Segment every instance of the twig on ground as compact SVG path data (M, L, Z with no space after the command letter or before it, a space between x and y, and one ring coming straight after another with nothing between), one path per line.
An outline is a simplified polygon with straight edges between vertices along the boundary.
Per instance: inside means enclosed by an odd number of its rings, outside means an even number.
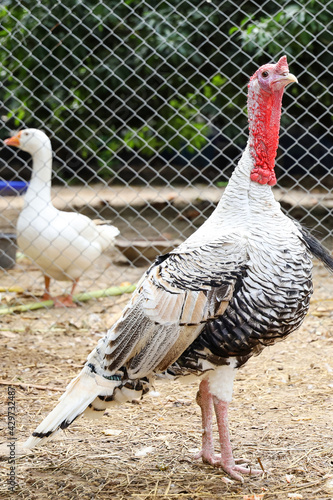
M135 284L131 285L121 286L89 292L77 294L73 296L73 302L82 302L87 301L93 298L100 298L104 297L121 295L127 293L131 293L135 290L136 286ZM0 315L11 314L17 312L22 312L44 308L48 308L53 307L55 301L51 300L43 301L20 305L13 306L0 309Z
M62 392L65 390L62 388L56 388L56 387L40 385L36 384L25 383L6 381L0 381L0 385L13 386L20 387L24 389L30 388L34 388L40 390L48 390L53 391Z
M263 473L264 473L266 472L262 464L261 459L260 457L257 457L257 460L259 464L261 469L262 469Z

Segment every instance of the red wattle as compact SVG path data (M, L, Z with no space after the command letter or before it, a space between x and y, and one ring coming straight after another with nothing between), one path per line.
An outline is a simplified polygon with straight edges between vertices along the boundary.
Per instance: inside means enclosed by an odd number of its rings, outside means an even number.
M276 182L276 178L274 170L267 169L258 167L255 167L252 171L250 175L250 179L253 181L257 182L260 184L267 184L271 186L275 185L277 181Z
M279 131L281 107L281 103L283 91L270 94L263 91L256 92L253 88L249 88L249 119L250 141L250 151L254 161L254 167L250 175L251 180L263 184L267 184L271 186L277 183L274 171L275 161L279 138Z

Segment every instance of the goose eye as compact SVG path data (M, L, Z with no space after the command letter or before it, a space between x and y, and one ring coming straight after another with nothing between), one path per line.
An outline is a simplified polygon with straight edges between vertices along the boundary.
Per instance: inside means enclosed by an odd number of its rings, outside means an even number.
M263 77L266 78L267 78L269 74L268 71L264 71L262 74Z

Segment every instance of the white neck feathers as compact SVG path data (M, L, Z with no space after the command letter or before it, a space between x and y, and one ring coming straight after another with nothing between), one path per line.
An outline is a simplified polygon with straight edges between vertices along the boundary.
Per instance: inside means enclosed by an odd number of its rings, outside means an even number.
M52 164L52 152L50 140L46 138L38 149L32 154L33 165L32 166L32 175L29 187L25 197L25 203L29 204L37 200L39 202L50 203L51 199L51 186Z

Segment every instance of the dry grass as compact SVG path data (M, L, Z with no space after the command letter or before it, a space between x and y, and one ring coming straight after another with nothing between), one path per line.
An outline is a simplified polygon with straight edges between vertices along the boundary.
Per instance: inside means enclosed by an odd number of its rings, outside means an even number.
M0 498L44 499L49 498L74 499L182 499L186 500L227 499L282 499L295 498L328 500L333 498L332 446L333 370L333 281L322 267L317 265L315 269L316 290L310 313L301 329L284 342L265 350L260 357L250 360L238 375L235 385L234 398L230 411L230 428L235 456L246 457L258 469L258 459L266 470L262 477L246 477L244 484L225 482L223 472L192 459L200 444L201 434L200 412L195 402L197 384L185 385L163 381L157 382L155 388L159 395L147 396L138 404L128 404L111 411L99 421L79 419L64 433L59 434L56 440L26 456L18 456L16 464L17 490L10 495L5 481L9 465L5 455L1 463L2 475ZM78 372L87 355L96 344L101 332L116 318L129 296L99 299L90 306L68 311L34 311L14 316L5 316L0 319L0 333L2 380L16 383L16 438L23 440L52 408L65 386ZM7 388L0 385L2 400L2 441L5 447L9 438L7 430ZM127 277L134 282L140 273ZM22 282L27 279L22 273Z

